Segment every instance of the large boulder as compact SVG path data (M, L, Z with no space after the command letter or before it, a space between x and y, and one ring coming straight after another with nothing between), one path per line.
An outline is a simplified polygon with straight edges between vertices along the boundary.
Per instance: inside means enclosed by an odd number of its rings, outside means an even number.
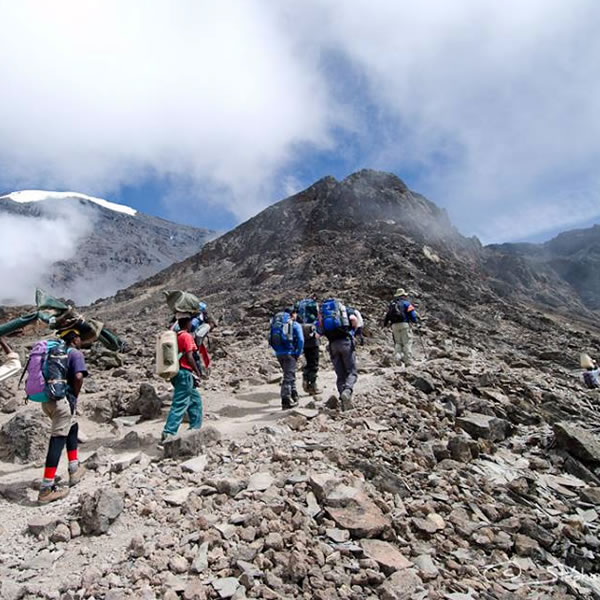
M81 508L80 518L79 522L83 533L90 535L99 535L107 532L112 522L119 516L123 509L123 496L115 490L110 488L101 488L91 494L87 493L82 494L80 498Z
M584 462L594 465L600 465L600 437L596 434L573 425L563 422L554 424L554 432L557 445Z
M141 415L143 420L151 420L160 417L162 406L162 400L157 394L153 386L147 383L141 383L137 395L131 398L127 405L126 410L127 414L132 415Z
M309 479L309 483L315 495L330 516L340 528L348 530L356 538L375 538L391 527L391 521L370 498L357 481L355 485L347 485L342 482L335 473L312 473Z
M0 430L0 459L6 461L24 463L43 460L47 451L50 428L50 421L39 408L34 407L30 409L19 413L4 424Z
M467 413L456 419L456 424L460 427L475 439L483 438L492 441L503 441L509 434L511 429L509 421L493 416L473 412Z
M196 456L202 453L203 449L208 445L221 440L221 433L214 427L208 426L200 429L188 430L168 438L164 441L163 450L164 458L174 458L192 456Z

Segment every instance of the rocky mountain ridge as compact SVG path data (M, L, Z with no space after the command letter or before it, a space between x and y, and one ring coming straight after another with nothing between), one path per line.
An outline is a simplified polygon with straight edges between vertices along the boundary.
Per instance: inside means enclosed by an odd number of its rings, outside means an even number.
M33 283L55 295L73 299L80 304L86 304L102 296L108 296L198 251L204 243L217 235L213 231L177 224L99 199L76 194L64 193L55 198L52 193L40 192L36 195L26 195L17 201L11 198L21 198L19 193L0 197L0 215L22 217L27 220L19 223L20 228L31 227L31 232L23 231L23 245L19 253L31 253L33 261L38 261L34 243L24 241L35 235L40 219L53 221L60 225L59 231L74 239L75 245L70 256L47 266L41 280ZM5 296L3 302L11 301L10 296Z
M600 310L600 225L595 225L590 228L564 232L552 239L541 244L505 244L490 246L490 250L497 252L505 256L511 256L515 260L527 265L534 271L543 272L550 276L558 276L561 281L565 281L573 288L574 294L578 295L585 306L594 311Z

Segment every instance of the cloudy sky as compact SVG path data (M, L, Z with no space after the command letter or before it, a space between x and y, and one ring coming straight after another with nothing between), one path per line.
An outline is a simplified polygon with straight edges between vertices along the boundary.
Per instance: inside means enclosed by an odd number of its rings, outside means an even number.
M599 2L595 0L351 0L332 0L215 2L199 0L55 0L0 0L0 81L0 194L19 189L73 190L128 204L142 211L179 221L221 229L229 228L272 203L330 173L339 179L363 167L392 171L437 204L447 208L453 221L465 235L477 235L485 242L547 239L555 232L600 221L600 76Z

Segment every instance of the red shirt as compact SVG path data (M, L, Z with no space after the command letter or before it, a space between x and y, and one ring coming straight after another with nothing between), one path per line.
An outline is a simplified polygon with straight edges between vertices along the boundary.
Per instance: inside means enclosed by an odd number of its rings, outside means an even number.
M197 346L192 335L188 331L184 331L177 334L178 346L178 350L182 355L180 359L180 368L186 369L190 371L194 371L193 367L189 363L186 354L188 352L192 352L197 350Z

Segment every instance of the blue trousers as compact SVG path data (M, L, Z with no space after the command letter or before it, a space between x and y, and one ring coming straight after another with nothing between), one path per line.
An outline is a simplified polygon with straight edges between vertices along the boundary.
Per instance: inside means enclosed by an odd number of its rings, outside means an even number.
M189 370L181 368L176 376L171 380L174 390L172 404L163 430L163 434L176 434L186 412L188 413L190 429L199 429L202 424L202 400L198 391L194 386L194 382L192 374Z

